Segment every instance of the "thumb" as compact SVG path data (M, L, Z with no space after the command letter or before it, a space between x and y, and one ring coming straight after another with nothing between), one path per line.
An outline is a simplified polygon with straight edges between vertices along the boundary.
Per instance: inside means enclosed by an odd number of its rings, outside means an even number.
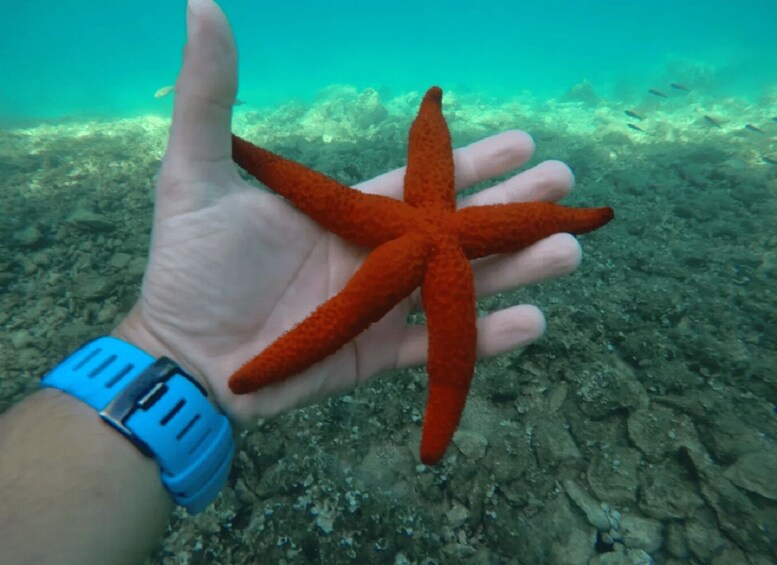
M182 68L177 80L173 117L168 146L163 168L179 180L200 173L198 165L209 166L218 161L231 162L230 121L237 85L237 56L233 34L225 15L212 0L189 0L187 10L187 41L184 51Z

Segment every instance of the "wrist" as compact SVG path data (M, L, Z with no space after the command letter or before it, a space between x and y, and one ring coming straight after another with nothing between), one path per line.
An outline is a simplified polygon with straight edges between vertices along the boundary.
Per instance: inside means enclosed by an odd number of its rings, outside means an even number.
M97 413L102 420L124 436L140 451L158 463L162 481L177 502L193 513L201 512L217 495L225 483L234 451L234 444L228 419L208 400L205 390L183 369L166 356L155 358L131 343L112 336L99 338L89 342L70 355L43 377L42 386L58 389L76 398Z
M168 357L177 363L207 391L209 397L215 401L215 397L207 379L200 371L158 337L147 322L140 302L137 302L123 320L111 331L110 335L134 346L155 358Z
M0 496L7 519L0 531L0 554L13 563L88 563L100 555L103 562L140 562L151 551L159 537L163 534L173 507L172 499L160 481L157 465L99 419L91 408L64 392L48 388L36 392L12 408L0 418L0 445L4 446L0 464Z
M163 356L171 356L171 354L165 346L154 335L143 322L140 304L135 304L125 318L111 331L110 335L135 346L156 358Z

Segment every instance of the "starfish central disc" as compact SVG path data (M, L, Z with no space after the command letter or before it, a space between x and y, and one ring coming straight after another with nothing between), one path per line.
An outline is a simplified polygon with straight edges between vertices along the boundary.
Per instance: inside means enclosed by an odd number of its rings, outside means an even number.
M453 217L453 213L442 213L435 211L423 210L417 217L417 224L415 228L418 232L428 237L433 239L445 236L450 236L452 232L451 228Z

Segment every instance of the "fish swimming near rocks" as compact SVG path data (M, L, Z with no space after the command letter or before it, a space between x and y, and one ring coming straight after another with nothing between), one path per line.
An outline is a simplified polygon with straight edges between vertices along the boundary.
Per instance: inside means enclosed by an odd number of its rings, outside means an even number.
M631 129L639 132L644 133L644 130L638 126L634 124L630 123L625 124Z
M703 117L706 122L719 129L723 129L719 121L712 117L708 115L704 115Z
M688 92L690 92L690 88L678 83L670 83L670 87L671 87L677 90Z
M667 95L661 91L660 91L656 89L649 89L648 92L653 95L658 97L667 98Z
M747 130L762 134L766 133L761 129L756 126L749 123L744 126Z
M625 110L624 113L628 116L636 119L641 121L644 119L641 115L636 112L632 110Z

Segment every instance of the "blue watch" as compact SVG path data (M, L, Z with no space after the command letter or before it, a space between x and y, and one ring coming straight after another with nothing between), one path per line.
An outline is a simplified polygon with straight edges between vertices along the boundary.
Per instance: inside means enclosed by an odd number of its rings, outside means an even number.
M165 357L156 359L132 345L113 337L101 337L84 345L43 376L40 386L60 389L94 408L101 418L125 436L145 454L155 459L160 466L162 482L177 502L193 514L201 512L216 498L226 481L234 451L234 445L229 420L208 401L206 391L176 363Z

